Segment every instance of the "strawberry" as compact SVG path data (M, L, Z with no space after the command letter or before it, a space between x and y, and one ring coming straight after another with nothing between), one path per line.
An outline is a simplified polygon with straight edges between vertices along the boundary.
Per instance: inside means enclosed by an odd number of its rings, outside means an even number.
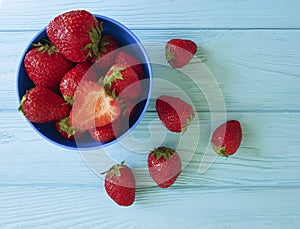
M116 55L115 64L117 64L131 67L137 74L139 77L139 79L142 79L144 76L144 70L142 65L140 61L135 57L126 53L127 52L121 51Z
M64 138L69 140L73 140L77 138L79 138L84 135L85 132L83 131L77 130L72 126L71 125L69 121L69 117L66 117L62 119L55 122L55 127L58 133Z
M95 129L90 129L89 132L91 136L95 141L102 142L109 142L113 140L119 135L121 124L121 119L118 118L118 119L113 122L108 124L104 126L93 128Z
M90 63L86 62L82 63L79 63L73 68L66 73L60 82L60 91L67 103L68 103L72 105L73 103L74 95L78 85L79 84L81 80L86 80L97 81L97 76L95 71L91 65Z
M107 71L114 63L117 52L116 50L120 47L119 46L116 40L113 36L106 34L104 35L103 35L100 41L100 45L99 54L91 59L92 63L93 63L98 67L102 69Z
M87 58L99 54L98 48L101 36L102 26L92 14L84 10L75 10L66 12L57 16L52 20L51 20L46 29L47 34L49 39L66 58L74 62L84 62Z
M124 164L124 162L119 163L121 164L117 164L111 167L106 173L104 187L109 197L117 203L118 205L123 206L129 206L133 204L134 203L135 195L135 191L136 187L134 175L132 171L128 166Z
M186 131L194 116L194 112L193 107L184 101L179 98L165 95L161 95L163 96L158 97L156 101L156 110L160 119L165 127L171 131L174 132L184 132Z
M70 123L76 128L84 130L94 129L92 128L104 126L112 122L118 118L120 114L120 104L111 96L107 94L104 88L95 82L83 80L78 86L74 96L74 101L70 117Z
M66 72L70 70L73 66L73 64L60 54L56 48L51 44L45 43L47 44L41 44L42 43L33 44L34 48L29 51L25 56L24 61L24 66L29 77L37 87L46 87L50 89L54 90L58 89L59 82Z
M188 40L184 39L175 38L168 41L165 48L165 55L168 62L173 68L179 68L183 67L188 64L197 51L197 46L192 40Z
M177 178L180 174L182 170L181 165L181 161L180 157L177 152L170 148L163 146L159 146L161 147L156 148L151 152L149 153L148 158L148 167L149 173L152 178L159 187L163 188L167 188L172 185L173 185Z
M108 87L112 94L118 96L120 99L125 98L130 98L132 99L137 98L141 95L142 91L142 87L137 74L135 72L131 67L127 67L122 65L118 65L114 64L109 70L106 74L103 80L103 84L104 83L106 87Z
M21 100L21 104L18 111L21 111L29 121L37 123L42 123L54 121L59 120L69 115L71 108L68 104L66 104L63 98L51 90L47 88L34 87L25 93Z
M221 125L214 131L212 136L211 143L215 152L220 155L223 156L227 157L234 154L236 152L240 145L242 138L242 130L239 121L235 120L231 120L226 122Z

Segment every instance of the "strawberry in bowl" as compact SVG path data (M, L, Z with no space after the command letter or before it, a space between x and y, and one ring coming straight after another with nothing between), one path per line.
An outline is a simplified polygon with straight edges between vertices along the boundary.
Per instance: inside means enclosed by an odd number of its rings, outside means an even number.
M34 36L25 49L18 65L17 78L17 92L22 113L33 129L45 139L61 147L69 149L76 149L80 148L87 149L101 147L112 144L120 138L130 132L138 123L146 111L150 98L152 83L152 73L151 66L144 48L139 40L130 30L120 23L110 18L100 15L92 14L85 10L73 10L56 16L38 33ZM101 137L95 138L93 130L107 126L124 116L122 112L120 99L115 96L106 86L101 84L99 79L104 77L109 69L120 60L116 60L118 49L127 50L128 46L128 55L132 55L140 63L145 81L142 85L138 94L140 99L134 113L130 118L128 128L119 133L116 138L112 138L108 141L100 141ZM80 143L72 138L62 136L61 128L58 128L57 123L67 118L69 119L70 128L80 134ZM24 96L33 90L47 94L54 95L56 101L52 102L48 99L34 98L35 104L28 103ZM95 103L97 107L102 109L97 112L93 111ZM29 115L25 115L27 110L35 110ZM45 113L38 113L40 105ZM80 86L82 90L75 94ZM86 87L90 93L85 92ZM51 107L46 106L51 102ZM58 103L60 107L55 107Z

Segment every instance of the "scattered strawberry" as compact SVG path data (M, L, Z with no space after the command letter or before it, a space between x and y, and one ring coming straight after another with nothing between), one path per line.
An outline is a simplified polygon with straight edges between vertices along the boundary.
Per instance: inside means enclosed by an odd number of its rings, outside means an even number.
M176 38L168 41L165 48L165 55L168 62L173 68L179 68L183 67L188 64L197 51L197 46L192 40L188 40Z
M166 128L173 132L184 132L186 131L194 116L194 111L192 106L188 104L184 101L176 97L169 96L165 95L161 95L163 96L158 97L156 101L156 110L161 121Z
M72 11L66 12L55 17L48 25L46 31L47 35L50 40L65 57L74 62L84 62L87 58L99 54L98 48L101 36L102 26L92 14L84 10L74 10Z
M142 91L142 87L137 74L135 72L131 67L127 67L120 65L116 65L115 63L109 70L106 74L103 80L103 84L104 83L106 87L108 87L110 91L121 99L124 98L130 98L132 99L137 98L141 95Z
M70 117L70 123L76 128L83 130L94 129L92 128L104 126L112 122L118 118L120 114L120 104L112 96L108 95L103 87L96 83L91 81L82 80L78 86L74 96L74 101L73 106Z
M150 175L155 182L156 182L159 187L163 188L167 188L172 185L180 174L182 169L181 166L181 162L180 157L177 152L170 148L162 146L160 146L149 153L148 158L148 168Z
M142 79L144 76L144 70L142 65L140 61L135 57L126 53L127 52L121 51L117 54L115 61L115 64L117 64L131 67L137 74L139 77L139 79Z
M66 117L62 119L55 122L55 127L58 133L64 138L69 140L73 140L77 138L79 138L84 135L85 132L80 130L76 130L70 123L69 121L69 117Z
M73 68L66 73L60 82L60 91L67 103L71 104L72 105L73 103L74 95L78 85L82 79L83 80L97 81L97 76L95 71L90 63L86 62L82 63L79 63Z
M41 123L54 121L59 120L69 115L71 107L67 104L65 102L63 98L51 90L46 88L35 87L26 92L26 94L22 97L21 102L19 109L25 116L29 121L37 123Z
M100 44L99 54L91 59L92 63L93 63L98 67L102 69L107 71L114 63L116 57L117 51L116 51L119 47L119 46L116 40L113 36L106 34L104 35L103 35L101 39Z
M239 121L235 120L231 120L224 123L217 128L213 133L211 143L215 152L222 156L228 157L228 156L232 155L236 152L240 145L242 138L242 130Z
M56 48L51 44L45 43L47 44L41 44L40 42L36 44L33 44L34 48L29 51L25 56L24 61L24 65L27 73L29 77L37 87L46 87L50 89L54 90L58 89L59 82L66 72L70 70L73 66L73 64L60 54Z
M89 132L91 136L95 141L102 142L109 142L113 140L118 136L119 136L121 124L121 119L118 118L118 119L111 123L104 126L93 128L95 129L90 129Z
M124 164L124 162L119 163L121 164L117 164L111 167L107 172L105 178L105 182L104 186L107 193L111 199L115 201L118 205L123 206L129 206L133 204L134 203L135 195L135 191L136 187L134 175L132 171L128 166Z

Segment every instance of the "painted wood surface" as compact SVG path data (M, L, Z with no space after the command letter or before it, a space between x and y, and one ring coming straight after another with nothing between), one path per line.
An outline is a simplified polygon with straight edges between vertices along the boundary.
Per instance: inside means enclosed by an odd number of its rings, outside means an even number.
M110 0L96 1L44 1L0 0L0 124L0 228L273 228L300 228L300 155L300 98L299 94L300 84L300 18L299 14L300 2L291 0L284 2L275 0L255 1L220 0L210 1L158 1L135 0L125 1ZM119 208L108 198L103 190L103 181L95 169L84 161L84 157L80 152L62 149L44 140L30 128L24 117L17 111L18 103L16 92L16 69L23 50L28 42L48 21L61 12L81 8L114 18L131 28L143 43L153 63L154 77L168 80L185 92L195 106L200 127L200 139L195 136L188 139L187 144L198 143L196 150L174 186L167 190L158 189L137 165L143 165L147 145L141 145L135 154L113 145L109 150L119 152L117 158L126 157L136 172L138 184L142 184L137 191L136 203L131 208ZM211 114L222 110L208 104L205 94L189 79L193 77L202 78L195 70L199 64L203 64L210 70L223 94L228 118L241 120L244 133L243 141L237 155L226 160L219 158L205 174L199 174L198 169L211 133ZM164 63L156 63L162 59L165 41L174 37L190 38L197 42L205 59L205 63L194 57L189 69L175 72ZM146 115L132 134L144 140L160 134L161 127L152 101ZM167 133L166 144L178 144L178 135ZM162 85L161 90L170 94L177 94ZM214 88L204 81L205 88L210 92ZM149 124L154 125L150 133L148 128ZM184 146L182 150L190 151L189 147ZM191 126L191 131L198 126ZM161 223L155 223L158 218Z

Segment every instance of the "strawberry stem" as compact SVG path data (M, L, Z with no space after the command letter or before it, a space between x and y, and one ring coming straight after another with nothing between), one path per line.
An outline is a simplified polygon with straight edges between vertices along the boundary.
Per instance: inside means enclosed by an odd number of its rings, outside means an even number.
M212 146L214 151L219 155L223 157L226 157L227 159L228 156L225 149L227 147L225 146L218 146L211 141Z
M121 176L121 174L120 169L125 167L124 165L125 161L123 161L119 164L113 165L110 169L104 172L100 173L102 175L108 173L109 173L110 179L112 179L115 175L119 177Z
M94 26L91 27L91 32L90 30L89 35L88 33L91 42L86 45L83 49L84 50L88 50L88 52L87 56L90 57L95 56L99 57L99 44L101 39L101 35L103 30L103 25L102 27L103 22L100 22L98 25Z
M68 136L69 139L70 137L70 136L74 135L76 131L74 127L70 124L69 119L69 117L68 117L61 119L59 122L60 131L62 132L66 132Z
M174 54L170 49L170 47L166 47L165 52L165 56L168 62L169 63L170 63L174 60L176 59Z
M162 157L166 160L168 160L175 151L173 149L163 146L159 146L161 147L156 148L151 152L151 156L156 156L156 160L158 160Z
M47 52L49 56L51 56L53 52L59 52L57 48L49 41L45 39L43 40L47 43L43 44L40 42L32 44L33 46L34 47L38 49L36 50L40 52L43 53Z

